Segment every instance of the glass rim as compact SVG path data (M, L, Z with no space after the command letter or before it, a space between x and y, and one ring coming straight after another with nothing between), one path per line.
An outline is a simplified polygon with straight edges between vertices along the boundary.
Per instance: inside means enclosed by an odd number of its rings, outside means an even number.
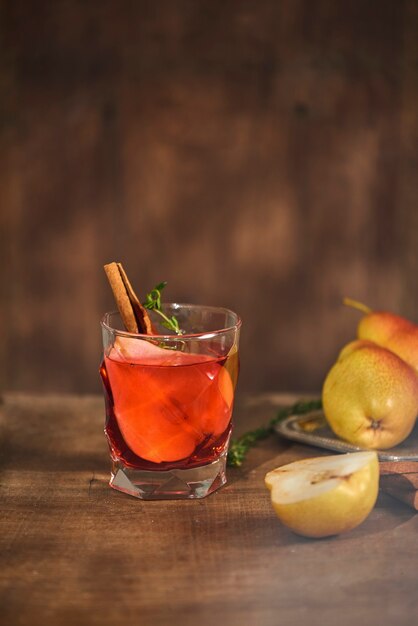
M175 340L177 341L192 338L208 338L235 330L236 331L240 329L242 325L242 320L240 316L230 309L223 307L185 303L168 302L163 305L186 309L205 309L214 312L223 312L233 315L236 319L236 323L230 326L225 327L221 329L211 330L207 330L203 332L195 333L185 333L180 335L174 334L156 334L132 333L126 330L121 330L114 328L108 323L108 318L112 315L121 313L117 310L106 312L101 319L100 324L109 331L118 335L131 338Z

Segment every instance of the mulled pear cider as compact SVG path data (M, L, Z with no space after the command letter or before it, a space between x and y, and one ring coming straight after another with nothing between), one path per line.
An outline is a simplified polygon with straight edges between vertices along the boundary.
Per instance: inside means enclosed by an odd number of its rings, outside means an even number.
M190 468L209 463L216 459L227 446L230 434L234 392L238 366L238 354L235 350L225 356L189 353L160 347L151 341L119 337L106 355L100 370L104 385L106 406L106 421L105 430L113 457L136 469L161 469Z
M106 411L105 432L109 443L111 462L110 487L144 500L204 498L226 484L226 465L235 388L238 375L238 350L241 320L237 314L223 307L193 304L164 303L161 296L167 282L158 283L140 303L121 263L113 261L104 268L115 298L119 312L107 312L101 321L104 356L100 371L104 387Z

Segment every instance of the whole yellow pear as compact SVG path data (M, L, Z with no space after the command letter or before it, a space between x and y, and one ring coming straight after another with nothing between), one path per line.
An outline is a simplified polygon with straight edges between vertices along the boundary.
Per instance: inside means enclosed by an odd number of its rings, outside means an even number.
M418 377L413 368L394 353L367 340L357 340L347 345L342 351L336 363L329 372L323 385L322 398L324 413L331 428L337 436L357 446L372 449L385 449L393 447L404 440L410 433L415 423L418 412Z

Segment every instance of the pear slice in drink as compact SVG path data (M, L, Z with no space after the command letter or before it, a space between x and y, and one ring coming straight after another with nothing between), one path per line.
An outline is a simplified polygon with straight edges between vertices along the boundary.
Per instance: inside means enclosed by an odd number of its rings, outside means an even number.
M271 494L272 505L282 523L296 533L304 536L318 538L339 534L351 530L364 521L373 508L378 494L379 476L379 468L377 454L373 451L362 452L306 459L285 465L267 473L265 483Z

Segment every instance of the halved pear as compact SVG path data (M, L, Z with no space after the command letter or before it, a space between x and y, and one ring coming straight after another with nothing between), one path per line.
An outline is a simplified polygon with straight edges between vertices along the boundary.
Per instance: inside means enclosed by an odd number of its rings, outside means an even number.
M373 508L377 498L379 482L379 469L377 453L373 451L360 452L306 459L285 465L267 473L265 483L270 490L273 507L281 522L297 534L309 537L319 538L339 534L353 529L366 519Z

